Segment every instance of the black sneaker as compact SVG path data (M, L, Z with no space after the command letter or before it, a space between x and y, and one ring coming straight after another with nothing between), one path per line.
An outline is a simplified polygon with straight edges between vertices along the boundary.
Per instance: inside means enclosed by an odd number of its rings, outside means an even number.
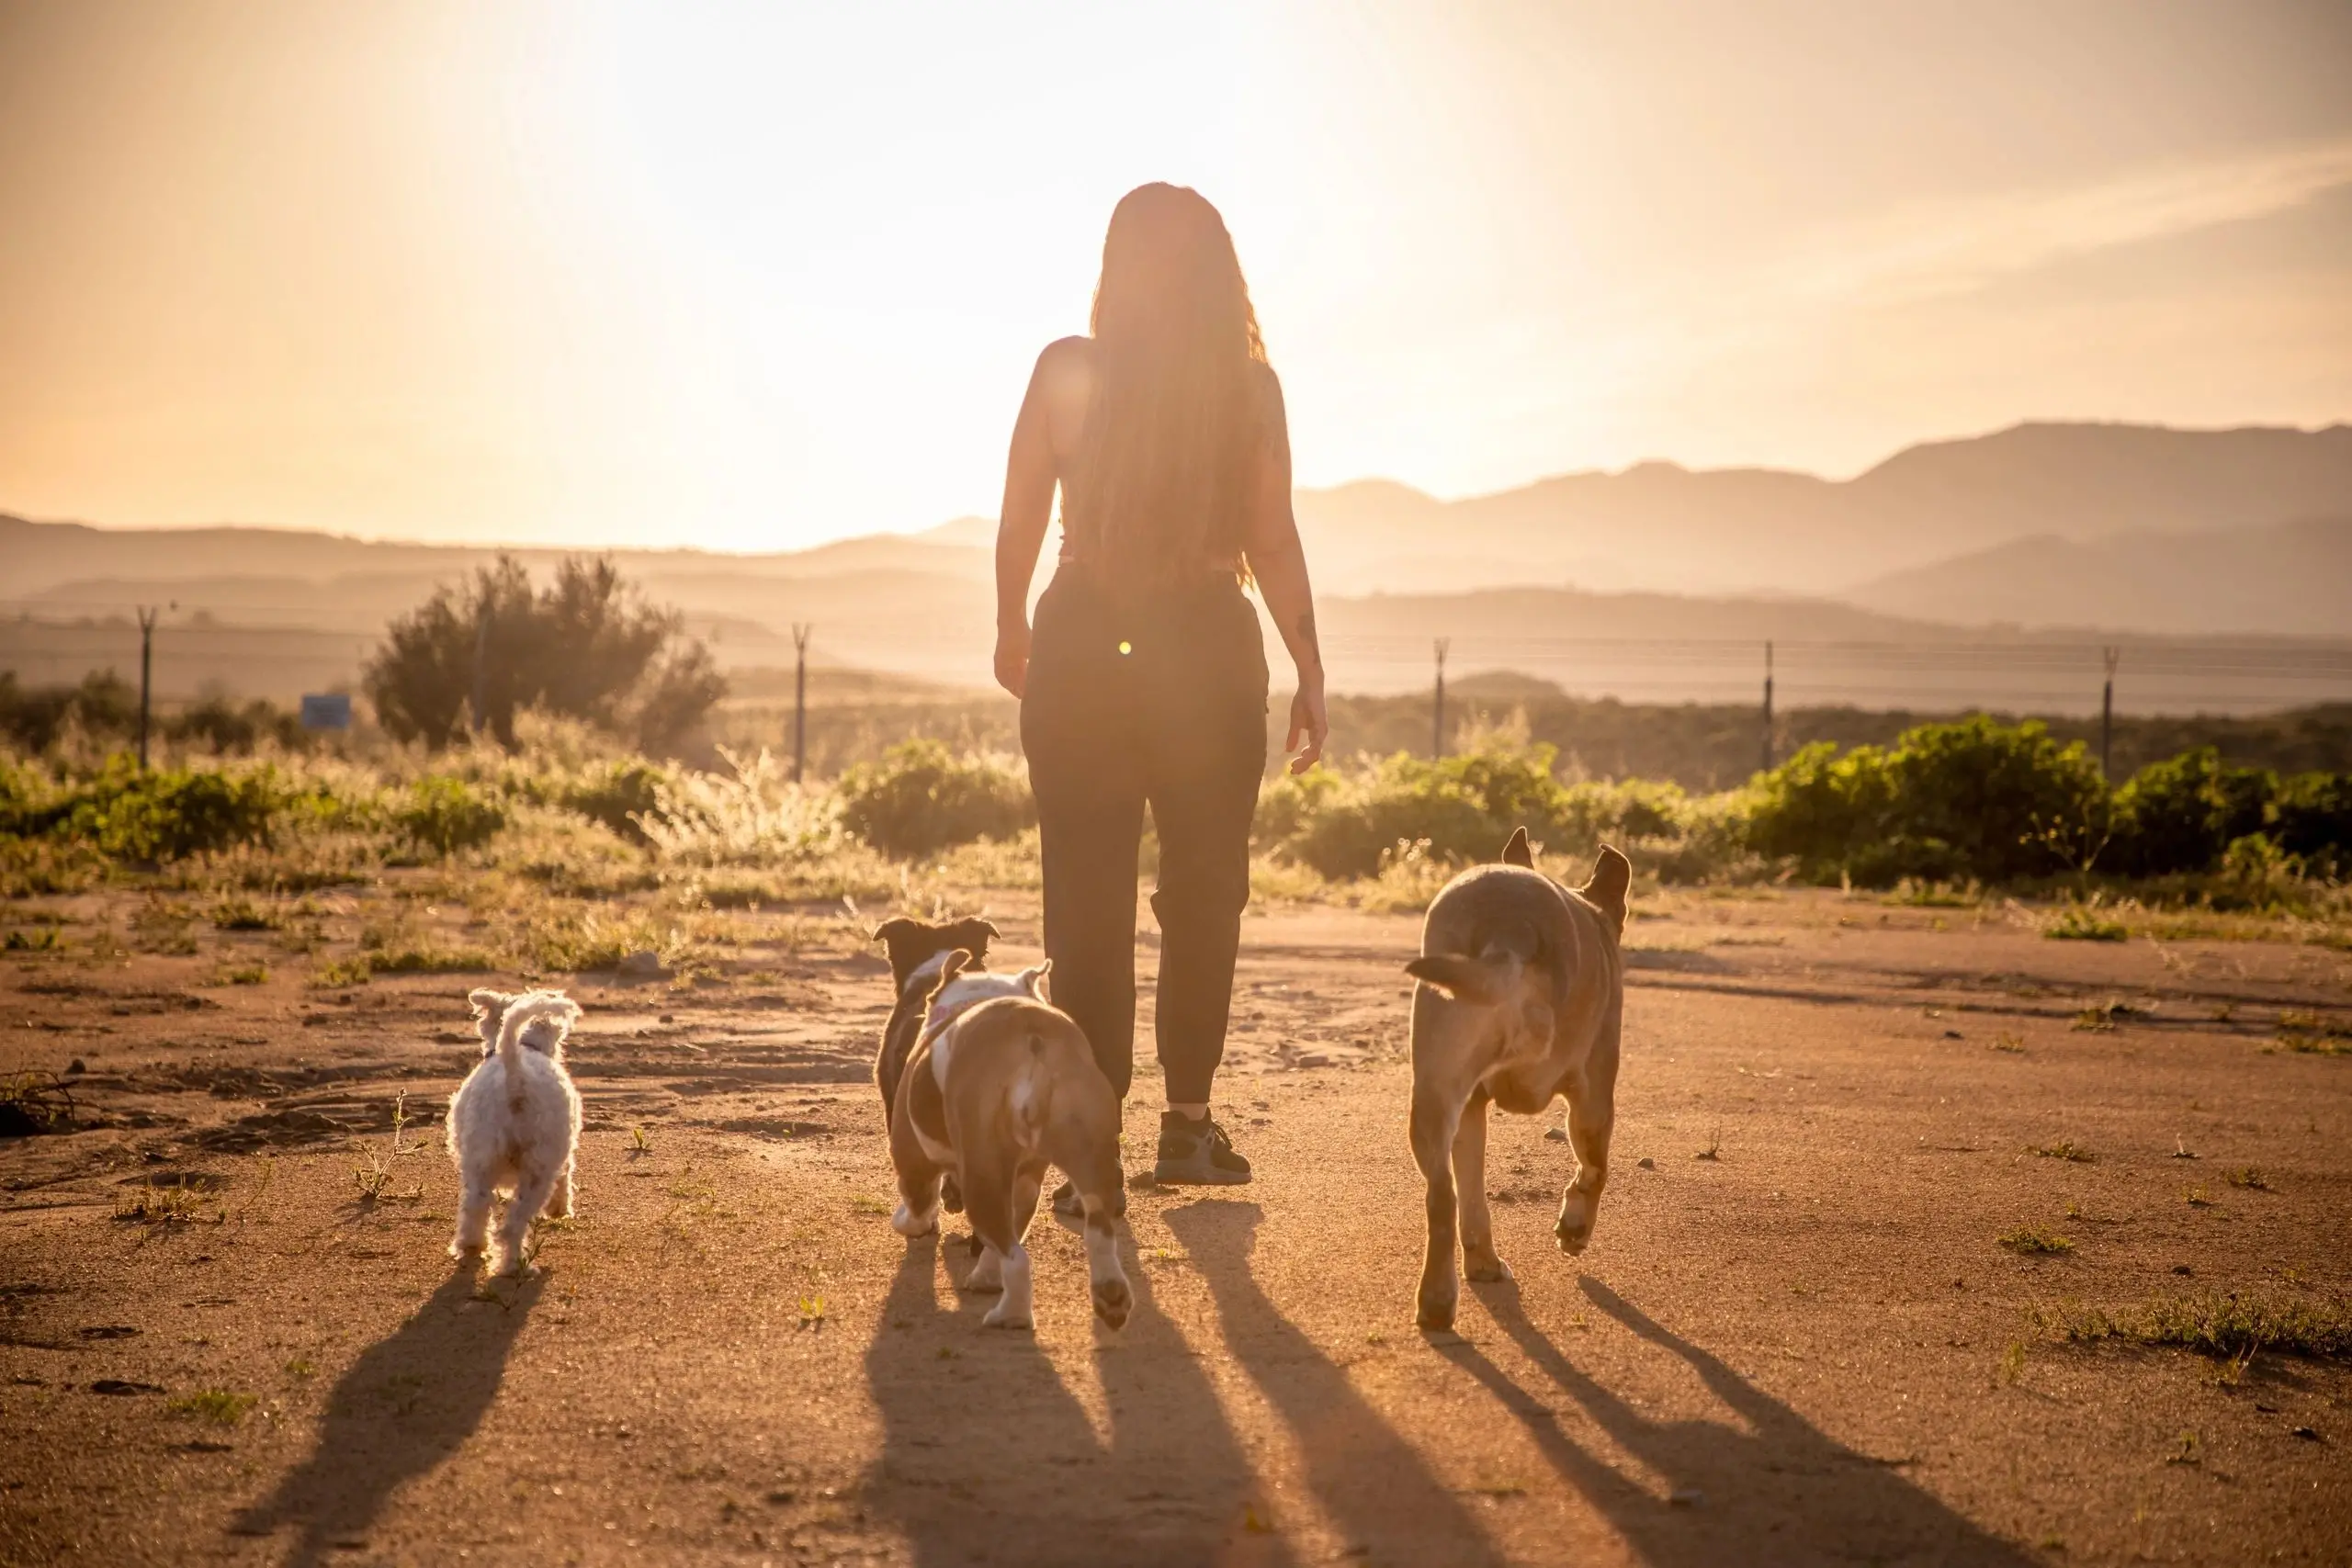
M1235 1150L1228 1136L1211 1116L1194 1120L1173 1111L1163 1112L1154 1176L1158 1185L1238 1185L1251 1180L1251 1168L1248 1160Z

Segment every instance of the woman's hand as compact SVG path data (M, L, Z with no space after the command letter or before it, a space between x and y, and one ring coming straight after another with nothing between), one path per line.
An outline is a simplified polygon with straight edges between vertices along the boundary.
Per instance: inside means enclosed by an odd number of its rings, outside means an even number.
M1292 704L1288 736L1284 747L1285 754L1296 750L1287 770L1294 775L1302 774L1320 761L1329 731L1323 681L1319 673L1301 679ZM1306 742L1300 750L1302 735Z
M1030 628L1024 621L1000 626L993 660L994 674L1000 685L1017 699L1024 695L1026 671L1029 660L1031 641ZM1317 715L1320 710L1318 694Z

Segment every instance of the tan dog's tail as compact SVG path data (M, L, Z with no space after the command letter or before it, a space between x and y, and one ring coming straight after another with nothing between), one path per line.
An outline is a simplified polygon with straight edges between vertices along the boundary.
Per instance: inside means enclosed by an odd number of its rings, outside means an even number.
M1523 964L1514 953L1475 957L1467 954L1431 954L1414 959L1405 966L1408 973L1435 987L1452 998L1478 1005L1497 1005L1510 996Z

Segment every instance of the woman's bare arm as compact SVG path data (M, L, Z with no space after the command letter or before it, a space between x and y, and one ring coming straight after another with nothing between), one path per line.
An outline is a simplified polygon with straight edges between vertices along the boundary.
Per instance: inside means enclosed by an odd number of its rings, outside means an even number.
M1293 752L1290 772L1301 774L1319 760L1328 736L1323 669L1308 570L1292 505L1292 468L1285 411L1278 378L1269 367L1264 373L1267 427L1252 495L1246 540L1247 560L1297 673L1296 685L1284 751Z
M1058 344L1050 344L1039 356L1017 418L1011 441L995 554L998 634L993 671L1001 685L1016 697L1023 695L1029 651L1028 595L1048 525L1057 476L1047 398Z

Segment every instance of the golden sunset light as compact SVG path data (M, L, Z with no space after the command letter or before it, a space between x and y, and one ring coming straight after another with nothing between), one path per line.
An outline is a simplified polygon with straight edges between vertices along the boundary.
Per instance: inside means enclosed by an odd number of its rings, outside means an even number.
M269 524L388 537L781 548L992 510L1002 432L1037 341L1083 327L1102 212L1146 178L1195 185L1226 211L1288 389L1303 485L1387 477L1447 498L1651 458L1853 474L1907 444L2041 418L2317 425L2352 415L2352 22L2326 6L1137 6L131 5L0 7L0 507L112 525Z

